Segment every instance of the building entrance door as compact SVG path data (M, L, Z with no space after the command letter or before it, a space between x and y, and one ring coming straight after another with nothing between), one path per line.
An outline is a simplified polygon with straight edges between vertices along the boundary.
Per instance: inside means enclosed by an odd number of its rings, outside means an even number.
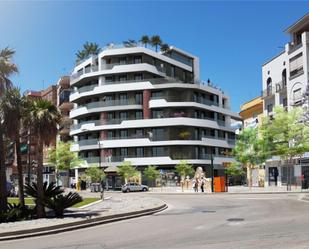
M278 170L278 168L276 167L269 167L269 185L272 186L277 186Z
M302 166L302 189L308 189L309 187L309 166Z

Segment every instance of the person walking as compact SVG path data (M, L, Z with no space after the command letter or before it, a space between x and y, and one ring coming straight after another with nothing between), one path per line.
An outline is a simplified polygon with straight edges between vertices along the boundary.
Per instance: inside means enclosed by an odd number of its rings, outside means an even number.
M198 183L198 178L195 179L194 188L195 192L198 192L198 185L199 181Z
M201 191L203 194L204 190L204 185L205 183L204 178L202 178L201 183Z

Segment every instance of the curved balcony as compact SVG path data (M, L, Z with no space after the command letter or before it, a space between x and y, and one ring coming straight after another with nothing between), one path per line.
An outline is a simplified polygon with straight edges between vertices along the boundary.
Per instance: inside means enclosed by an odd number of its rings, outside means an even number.
M163 118L149 119L113 119L104 121L102 120L98 120L88 121L77 124L72 125L70 135L76 135L85 131L86 130L92 131L96 131L114 129L120 129L139 128L143 127L145 128L149 127L172 126L180 126L201 127L217 129L227 131L234 132L235 130L229 126L223 125L224 121L220 121L218 122L214 120L202 119L193 118L189 117L161 117Z
M70 118L75 118L81 115L98 112L106 111L127 110L141 109L143 108L141 104L135 101L135 99L125 99L121 100L116 100L104 101L94 102L84 105L79 106L70 111Z
M99 70L98 66L94 66L86 67L75 73L71 75L70 82L71 86L78 82L79 80L90 77L116 73L125 73L137 71L147 71L154 74L159 75L162 77L166 77L166 69L163 67L158 66L147 63L128 63L124 64L116 63L114 64L105 64L101 65L101 67Z

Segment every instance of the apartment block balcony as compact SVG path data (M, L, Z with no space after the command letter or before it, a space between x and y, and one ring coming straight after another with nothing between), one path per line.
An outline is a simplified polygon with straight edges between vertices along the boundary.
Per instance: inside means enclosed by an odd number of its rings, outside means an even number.
M287 88L286 81L284 82L285 81L281 81L277 83L276 86L276 91L277 93L281 92L279 93L286 92Z
M268 87L268 88L262 91L262 97L265 98L266 98L274 96L274 95L276 91L275 91L276 89L272 87Z
M104 71L105 70L110 70L114 69L114 67L126 66L131 65L138 65L139 67L146 66L147 66L148 69L154 69L161 73L163 77L164 75L165 77L166 69L167 68L143 62L137 63L131 62L127 62L125 63L116 63L106 64L102 64L100 70ZM99 70L99 67L96 65L91 65L91 66L83 68L77 72L71 75L70 79L71 83L71 84L76 82L81 76L96 72L100 71Z
M290 54L297 50L301 48L303 44L302 43L302 42L295 44L291 42L290 41L288 48L288 53Z

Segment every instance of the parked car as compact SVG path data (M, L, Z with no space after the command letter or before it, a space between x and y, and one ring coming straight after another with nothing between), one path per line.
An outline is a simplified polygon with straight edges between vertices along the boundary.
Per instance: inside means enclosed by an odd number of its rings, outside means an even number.
M149 190L149 187L145 185L143 185L136 183L127 183L122 186L122 192L134 192L141 191L145 192Z

